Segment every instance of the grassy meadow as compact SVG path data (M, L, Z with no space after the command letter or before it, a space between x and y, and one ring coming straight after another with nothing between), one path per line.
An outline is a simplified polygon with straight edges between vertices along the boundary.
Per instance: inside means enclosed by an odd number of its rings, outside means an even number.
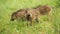
M0 34L60 34L60 7L58 7L57 2L59 0L0 0ZM18 20L20 21L10 21L11 14L17 10L24 8L31 8L35 7L39 5L44 5L47 4L50 6L54 7L54 9L52 9L51 13L51 17L49 18L52 18L52 20L47 21L49 20L45 20L49 17L46 16L41 16L40 21L42 22L38 24L39 23L36 24L35 22L34 26L28 26L27 28L26 21Z

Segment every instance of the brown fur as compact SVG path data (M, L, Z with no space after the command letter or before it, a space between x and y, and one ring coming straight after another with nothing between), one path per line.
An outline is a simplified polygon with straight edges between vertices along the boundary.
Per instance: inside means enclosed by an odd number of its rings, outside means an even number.
M33 21L36 19L37 19L36 22L39 18L39 16L44 15L46 15L47 14L48 16L51 10L51 8L47 5L39 5L41 6L37 6L36 8L26 10L29 11L26 13L30 14L30 19L31 25L33 25Z
M26 9L21 9L17 11L13 13L12 12L11 19L13 22L16 18L17 19L25 17L26 12L27 13Z
M52 10L51 9L48 5L41 5L39 6L35 7L37 8L25 9L21 9L13 13L12 12L11 19L12 20L18 19L22 17L27 19L27 21L30 21L30 24L33 25L33 21L36 19L37 22L39 18L39 16L47 14L50 14L48 13Z
M34 9L28 9L27 11L27 15L29 15L29 17L27 16L25 17L28 17L27 20L30 19L29 22L30 20L30 25L33 25L34 20L37 19L38 22L38 17L40 16L40 12L38 10Z
M39 9L40 14L43 15L49 14L51 10L51 7L47 5L43 5L41 6L36 8L38 11Z

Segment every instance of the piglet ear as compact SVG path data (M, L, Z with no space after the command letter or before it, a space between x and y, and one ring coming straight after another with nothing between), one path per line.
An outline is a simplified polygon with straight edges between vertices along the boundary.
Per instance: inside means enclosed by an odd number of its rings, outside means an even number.
M28 11L32 8L26 8L25 10L27 14L28 12Z
M26 11L25 9L26 13L28 13L27 8Z

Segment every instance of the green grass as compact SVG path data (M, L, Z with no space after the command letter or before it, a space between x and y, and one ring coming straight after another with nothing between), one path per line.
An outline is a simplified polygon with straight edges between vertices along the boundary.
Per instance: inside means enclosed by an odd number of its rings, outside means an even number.
M42 16L40 20L41 20L41 23L38 24L38 23L33 26L28 26L27 28L26 21L20 21L22 20L18 21L12 21L14 22L10 21L10 19L12 12L14 12L19 9L24 8L30 8L35 7L39 5L42 5L47 4L51 6L55 6L54 7L57 5L56 2L58 0L0 0L0 34L60 34L60 8L55 8L54 11L53 9L51 13L52 15L51 14L52 18L52 20L47 21L46 19L48 18L46 16ZM51 17L50 17L50 18L51 18Z

